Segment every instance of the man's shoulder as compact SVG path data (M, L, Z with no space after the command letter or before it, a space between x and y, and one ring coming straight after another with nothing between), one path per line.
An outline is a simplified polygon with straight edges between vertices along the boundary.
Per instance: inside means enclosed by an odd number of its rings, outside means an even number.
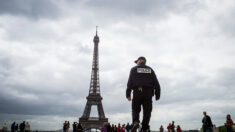
M131 71L141 68L150 69L152 72L153 70L150 66L144 65L138 65L136 66L135 66L131 68Z
M133 66L131 69L131 71L133 71L137 69L138 68L138 64L137 66Z

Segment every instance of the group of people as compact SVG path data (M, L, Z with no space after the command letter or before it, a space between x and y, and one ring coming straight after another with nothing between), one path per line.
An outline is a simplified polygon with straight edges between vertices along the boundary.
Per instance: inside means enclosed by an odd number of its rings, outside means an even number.
M132 127L129 123L121 125L120 123L117 125L112 124L112 125L109 123L104 123L102 127L101 128L101 132L130 132L130 131ZM81 124L76 122L74 122L73 125L73 132L83 132L84 129L83 128ZM69 121L65 121L64 126L63 124L63 128L64 132L68 132L69 131L69 127L70 127Z
M208 114L204 111L203 113L204 117L202 119L202 125L203 123L202 128L203 132L211 132L216 131L212 129L216 127L213 127L213 124L211 119L209 115L206 115ZM234 125L232 118L231 120L231 116L232 115L228 114L226 116L226 123L224 124L226 128L226 132L235 132L234 128L233 124Z
M83 129L80 123L74 122L73 125L73 132L83 132Z
M175 132L175 128L176 128L176 131L177 132L182 132L182 130L180 126L181 125L177 125L177 127L175 127L175 125L173 120L171 124L170 122L169 125L167 127L168 132ZM162 125L160 128L160 132L163 132L164 130Z
M63 132L68 132L70 127L70 122L69 121L65 121L63 125Z
M128 122L126 126L126 124L121 125L120 123L117 125L112 124L112 125L109 123L104 123L104 124L101 129L101 132L129 132L131 129L131 125L129 125L129 124Z
M11 132L29 132L30 130L30 126L29 122L22 121L24 122L20 123L20 125L16 124L16 122L13 122L11 125ZM2 129L4 131L2 132L7 132L8 130L7 124L5 122Z

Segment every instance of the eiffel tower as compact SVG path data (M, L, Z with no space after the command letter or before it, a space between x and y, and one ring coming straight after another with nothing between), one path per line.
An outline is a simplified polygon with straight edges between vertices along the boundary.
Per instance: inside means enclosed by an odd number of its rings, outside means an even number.
M98 48L99 38L97 34L97 26L96 29L96 35L95 35L93 40L94 44L93 61L92 65L92 69L90 85L89 94L87 98L87 102L82 117L79 118L79 121L83 127L84 130L97 129L101 129L102 125L106 122L108 122L108 118L106 118L104 112L101 100L102 100L102 98L100 94L100 90L99 75L99 65L98 52ZM96 106L98 111L98 117L90 117L91 109L92 106Z

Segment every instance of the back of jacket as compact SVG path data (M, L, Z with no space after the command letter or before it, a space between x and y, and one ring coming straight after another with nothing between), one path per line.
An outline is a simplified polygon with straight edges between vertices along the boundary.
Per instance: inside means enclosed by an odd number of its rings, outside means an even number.
M127 91L126 96L129 97L131 92L131 89L135 89L140 86L145 87L152 88L150 89L155 89L155 93L158 99L160 96L160 86L156 76L155 73L152 68L144 64L143 64L135 66L131 69L127 85Z
M145 65L141 64L143 65L139 65L132 68L130 74L128 82L128 87L133 88L140 86L142 86L153 87L155 83L155 79L156 77L154 71L149 66Z

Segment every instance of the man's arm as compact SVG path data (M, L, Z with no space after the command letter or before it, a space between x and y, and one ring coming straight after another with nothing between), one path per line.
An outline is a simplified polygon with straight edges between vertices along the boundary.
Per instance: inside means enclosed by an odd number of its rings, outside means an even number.
M212 127L213 125L212 121L211 120L210 116L208 116L208 118L209 126Z
M155 99L158 100L160 99L160 96L161 90L159 82L154 71L153 70L154 81L154 85L155 95Z
M129 77L127 85L126 94L126 98L130 101L131 100L131 96L132 84L132 68L129 75Z

